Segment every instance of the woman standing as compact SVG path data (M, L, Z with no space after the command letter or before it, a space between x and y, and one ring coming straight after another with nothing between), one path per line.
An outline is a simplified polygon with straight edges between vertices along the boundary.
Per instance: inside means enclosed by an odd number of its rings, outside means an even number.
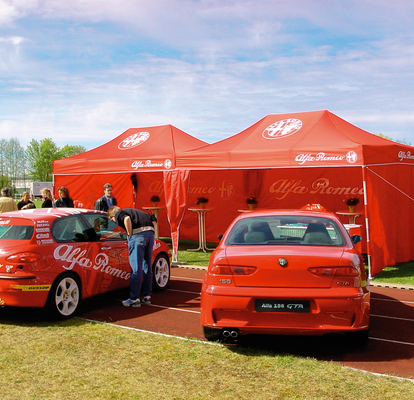
M53 206L53 197L52 197L50 189L46 188L45 188L41 190L41 192L43 199L42 208L52 208Z
M72 199L69 197L69 193L68 189L64 186L62 186L58 188L58 190L59 198L56 200L54 205L55 207L59 207L74 208L74 204Z
M36 207L32 201L30 199L30 194L27 192L23 192L22 197L22 198L17 204L18 211L19 209L20 211L23 207L28 205L29 204L33 204L32 208L36 208Z

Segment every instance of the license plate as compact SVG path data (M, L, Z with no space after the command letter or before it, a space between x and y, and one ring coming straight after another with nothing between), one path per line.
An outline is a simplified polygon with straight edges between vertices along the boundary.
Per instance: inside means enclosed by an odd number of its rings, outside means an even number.
M258 312L278 312L301 313L310 313L310 301L274 300L255 300L255 310Z

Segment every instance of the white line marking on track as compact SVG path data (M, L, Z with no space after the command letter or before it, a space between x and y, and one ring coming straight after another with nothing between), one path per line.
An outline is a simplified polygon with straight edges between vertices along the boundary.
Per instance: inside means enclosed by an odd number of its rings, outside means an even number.
M174 278L182 280L186 280L195 281L202 282L202 279L194 278L185 277L181 276L171 276L171 278Z
M181 293L196 294L200 296L202 294L199 292L194 292L181 290L173 289L165 289L168 291L180 292Z
M196 342L203 344L211 345L215 345L223 347L226 347L221 343L205 341L201 339L194 339L190 338L182 337L175 335L166 334L158 332L150 331L137 328L130 327L123 325L119 325L114 323L104 322L96 320L89 319L83 318L79 319L83 319L88 322L100 324L104 324L119 328L136 331L144 333L154 334L155 335L178 339L181 340Z
M384 299L373 297L371 297L371 300L382 301L392 302L408 304L414 304L414 301L407 301L391 299Z
M190 310L177 308L164 306L152 304L149 305L149 306L161 308L172 310L180 311L184 312L200 314L202 312L198 311Z
M401 320L403 321L414 322L414 319L410 319L406 318L396 317L386 316L382 315L370 314L370 316L375 317L391 319Z
M409 381L414 382L414 379L407 378L390 375L387 374L377 373L370 371L359 369L347 366L345 366L345 368L350 369L356 371L362 372L370 374L377 376L387 377L389 378L393 378L401 380L405 380Z
M405 342L392 340L379 338L371 337L368 338L370 339L380 341L388 342L393 343L406 345L410 346L414 346L414 343Z

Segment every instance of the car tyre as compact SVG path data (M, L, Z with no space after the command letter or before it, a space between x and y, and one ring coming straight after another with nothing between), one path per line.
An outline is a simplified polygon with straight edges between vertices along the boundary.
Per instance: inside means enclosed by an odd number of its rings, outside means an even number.
M165 290L169 282L170 278L170 265L169 260L167 256L163 254L159 254L154 261L153 266L153 289L157 291Z
M203 333L205 338L209 341L215 341L215 342L224 340L223 339L222 330L220 329L215 329L204 326L203 327Z
M59 319L67 319L72 317L78 309L81 298L81 292L78 278L72 274L63 274L56 279L52 286L48 300L48 309L52 316Z

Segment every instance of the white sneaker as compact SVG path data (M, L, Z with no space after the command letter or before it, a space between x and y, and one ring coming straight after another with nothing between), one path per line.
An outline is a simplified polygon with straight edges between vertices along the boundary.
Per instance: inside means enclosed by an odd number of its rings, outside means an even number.
M124 301L122 301L122 305L126 307L141 307L141 304L140 299L134 299L136 300L128 299Z
M147 305L151 304L151 296L145 296L142 300L142 304Z

